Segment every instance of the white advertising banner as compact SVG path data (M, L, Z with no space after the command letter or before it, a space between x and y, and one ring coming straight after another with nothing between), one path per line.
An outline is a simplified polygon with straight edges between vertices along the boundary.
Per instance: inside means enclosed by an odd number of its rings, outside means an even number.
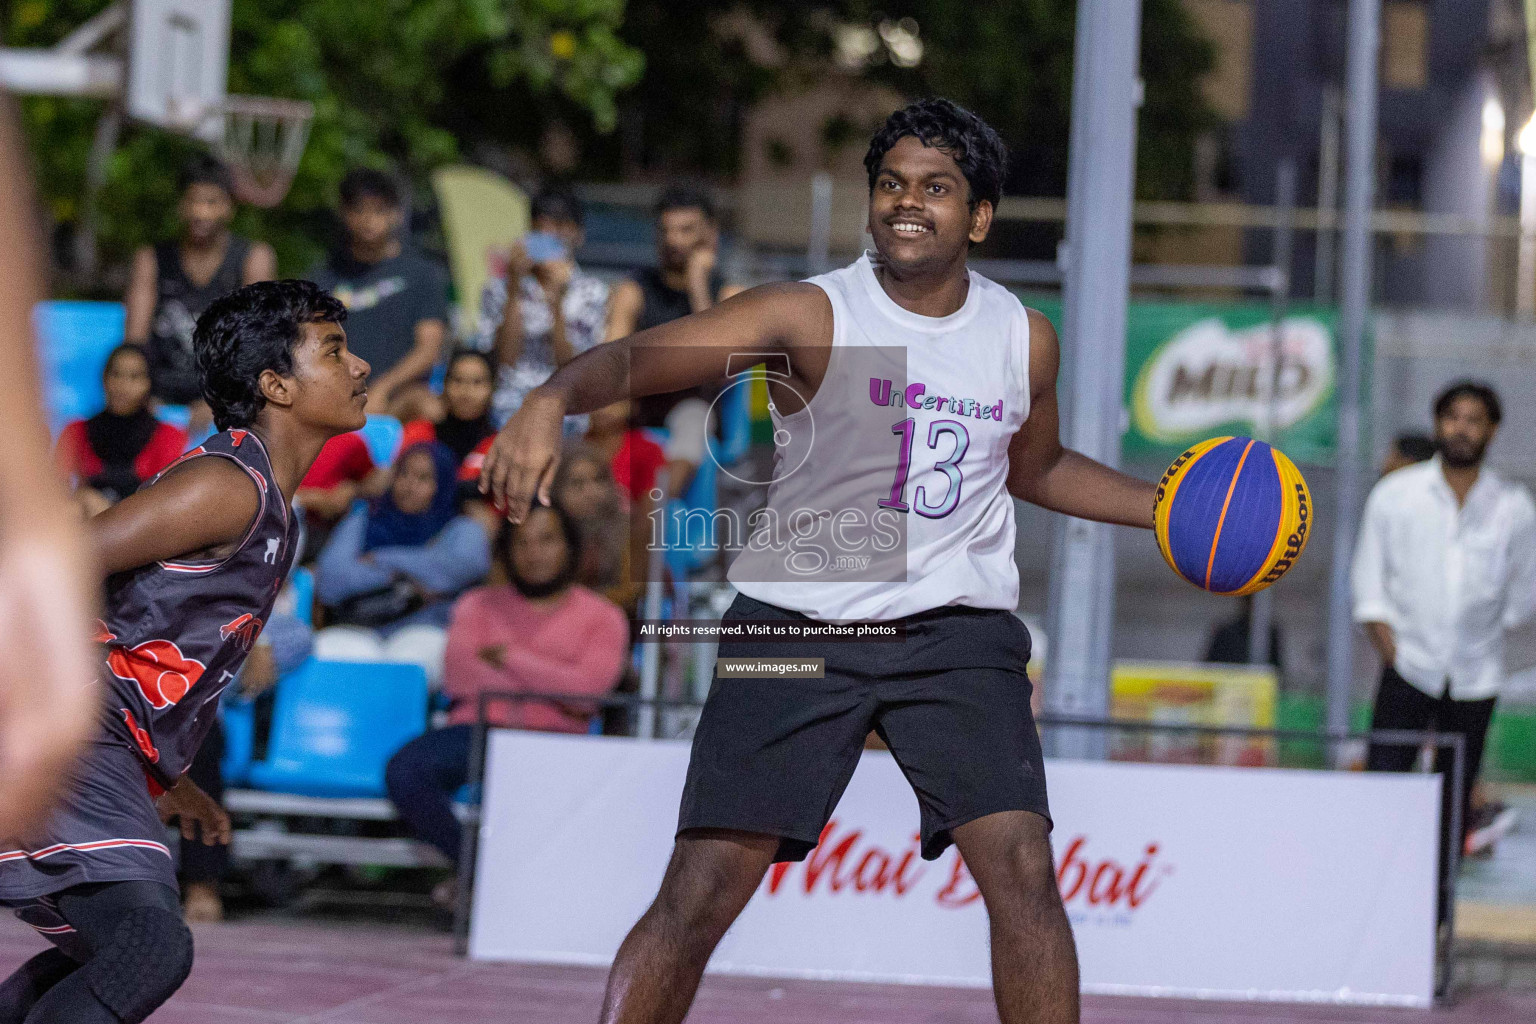
M1437 777L1291 770L1047 761L1059 884L1076 936L1084 992L1429 1006L1434 973ZM655 894L671 849L689 752L687 743L495 731L490 740L470 951L477 958L605 965ZM953 847L934 863L918 857L916 800L892 758L867 751L817 849L801 864L775 865L711 962L712 972L974 986L990 984L986 918L977 889Z

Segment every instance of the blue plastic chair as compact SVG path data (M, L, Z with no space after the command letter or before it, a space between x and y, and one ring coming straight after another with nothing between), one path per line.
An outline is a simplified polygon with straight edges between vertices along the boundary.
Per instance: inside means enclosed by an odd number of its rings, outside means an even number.
M191 418L191 410L189 406L181 405L163 404L155 412L156 417L163 422L168 423L185 431L189 426Z
M254 788L319 797L377 797L385 795L384 772L387 761L401 746L425 731L428 694L426 675L419 666L387 663L351 663L310 660L278 684L268 758L252 765L248 776Z
M742 382L724 392L716 406L717 415L719 419L720 437L709 435L708 442L711 450L721 465L731 466L745 456L751 444L751 424L749 400L751 389L749 378L737 378Z
M255 702L234 696L232 688L225 693L220 709L225 742L224 753L220 767L225 786L235 787L246 783L253 756L255 725L254 710Z
M294 600L293 615L304 623L314 622L315 579L313 571L306 567L299 567L293 570L289 580Z
M405 429L398 419L390 416L376 415L368 415L366 424L360 432L368 447L370 455L375 465L381 467L388 467L392 465L397 454Z
M40 341L40 361L45 381L50 424L56 434L71 420L86 418L100 411L104 404L101 376L108 353L125 338L125 308L120 302L48 301L34 307L34 321Z
M719 548L718 537L711 536L717 527L713 517L718 505L717 485L719 469L713 460L707 458L698 468L686 492L679 498L668 502L666 529L667 544L666 561L675 580L686 580L694 571L704 568L715 558Z

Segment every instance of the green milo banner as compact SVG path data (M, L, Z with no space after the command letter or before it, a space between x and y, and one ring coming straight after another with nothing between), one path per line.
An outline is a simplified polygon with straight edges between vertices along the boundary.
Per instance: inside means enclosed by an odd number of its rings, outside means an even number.
M1292 307L1277 329L1268 304L1206 304L1171 302L1131 302L1128 313L1124 399L1129 421L1122 439L1123 458L1170 461L1196 441L1227 434L1264 436L1299 464L1332 464L1335 450L1336 317L1333 310L1306 306ZM1023 300L1060 326L1062 301L1056 296L1020 295ZM1273 361L1278 339L1278 373Z

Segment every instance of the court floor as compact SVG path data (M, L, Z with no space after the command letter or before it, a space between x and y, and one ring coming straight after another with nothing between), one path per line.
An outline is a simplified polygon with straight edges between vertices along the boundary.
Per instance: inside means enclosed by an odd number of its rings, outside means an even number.
M187 986L150 1020L156 1024L473 1024L486 1021L528 1024L593 1024L597 1019L604 974L594 969L470 963L455 956L447 936L390 926L250 921L197 927L197 964ZM709 978L688 1021L693 1024L981 1024L997 1021L986 991L729 978ZM1209 1003L1099 997L1087 999L1083 1018L1086 1024L1372 1024L1379 1022L1510 1024L1536 1020L1536 985L1522 985L1515 991L1472 991L1451 1007L1425 1012L1331 1007ZM7 918L0 920L0 968L7 971L43 947L30 930Z

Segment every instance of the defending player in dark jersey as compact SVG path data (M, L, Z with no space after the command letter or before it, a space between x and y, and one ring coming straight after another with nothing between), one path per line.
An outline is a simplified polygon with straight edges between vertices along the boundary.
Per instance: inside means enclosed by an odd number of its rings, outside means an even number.
M176 991L192 968L192 937L181 919L173 862L164 841L164 822L179 818L183 837L224 844L231 838L228 815L183 774L217 713L217 700L250 652L296 554L298 533L288 501L326 440L364 425L368 364L347 350L342 304L307 281L252 284L216 301L199 320L194 344L205 394L220 431L145 487L91 521L91 535L108 581L101 630L106 690L100 730L72 773L66 797L39 834L0 843L0 900L55 944L0 984L0 1022L111 1024L142 1021Z

